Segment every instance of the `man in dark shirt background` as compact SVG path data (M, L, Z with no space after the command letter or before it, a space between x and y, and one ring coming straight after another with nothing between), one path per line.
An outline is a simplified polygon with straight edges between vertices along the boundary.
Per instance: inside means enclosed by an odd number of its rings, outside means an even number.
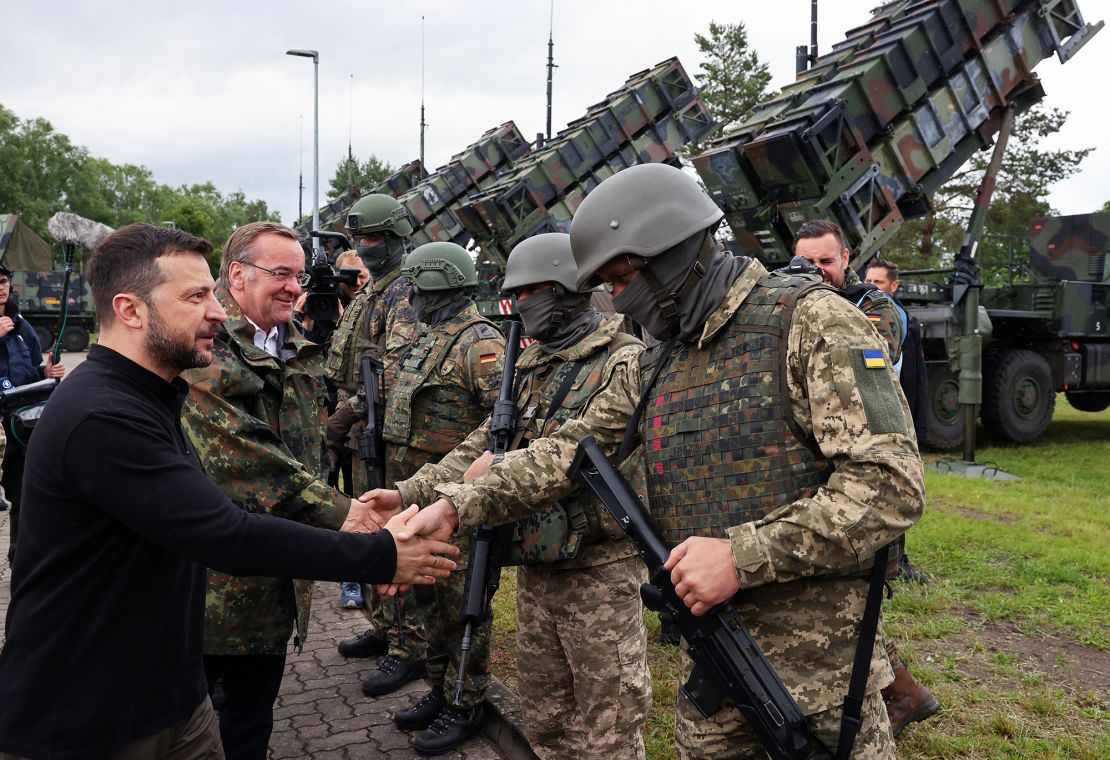
M205 566L234 574L377 582L429 583L450 573L457 550L442 541L413 538L403 531L409 516L369 535L333 532L238 509L205 476L178 419L188 390L178 373L210 363L217 326L227 318L216 300L207 261L212 244L181 231L133 224L107 237L91 258L87 272L100 325L99 344L54 394L38 425L27 455L24 523L6 623L7 640L0 657L0 758L223 758L201 662ZM380 527L367 508L356 502L343 528L364 531ZM82 635L73 636L72 626L79 622Z
M49 378L62 378L65 371L63 364L54 364L49 352L43 365L42 347L33 326L19 314L18 299L11 297L11 271L0 264L0 390L7 390ZM25 451L23 443L14 435L9 434L3 454L2 477L0 481L11 507L10 540L8 552L9 563L14 562L19 523Z

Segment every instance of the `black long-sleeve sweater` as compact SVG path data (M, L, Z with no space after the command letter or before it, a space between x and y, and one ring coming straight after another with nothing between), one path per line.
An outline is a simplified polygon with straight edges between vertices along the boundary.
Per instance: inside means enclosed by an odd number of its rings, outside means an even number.
M239 509L205 476L178 419L188 386L179 379L170 384L110 349L94 345L88 357L54 393L34 432L26 463L22 521L6 625L7 642L0 654L0 751L33 758L98 758L187 718L206 695L202 650L206 566L231 574L385 582L394 577L396 550L389 532L366 535L341 534Z

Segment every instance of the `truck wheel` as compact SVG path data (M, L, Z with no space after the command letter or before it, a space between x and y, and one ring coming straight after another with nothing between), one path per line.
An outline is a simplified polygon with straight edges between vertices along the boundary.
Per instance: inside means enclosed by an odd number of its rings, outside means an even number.
M950 450L958 447L963 443L964 429L963 412L958 400L958 383L955 374L946 363L931 363L927 365L929 401L927 408L927 430L925 443L932 448L943 450Z
M1079 411L1090 412L1100 412L1110 407L1110 391L1067 391L1066 398L1070 405Z
M52 347L54 338L52 331L48 328L41 325L34 325L34 329L40 343L40 347L44 354Z
M1049 365L1041 354L1028 350L1013 350L1002 355L985 384L984 402L981 415L985 427L994 435L1008 441L1020 443L1030 442L1041 436L1052 419L1055 403L1055 390Z
M90 338L88 331L83 326L77 325L72 325L65 328L62 338L62 347L65 352L78 352L83 351L88 347Z

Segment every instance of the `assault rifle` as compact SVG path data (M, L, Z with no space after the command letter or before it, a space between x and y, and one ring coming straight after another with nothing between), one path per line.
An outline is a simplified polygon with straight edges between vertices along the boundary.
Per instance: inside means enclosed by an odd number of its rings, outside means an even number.
M730 603L718 604L702 616L695 616L677 594L664 564L671 552L657 532L647 511L623 476L609 461L592 436L582 439L567 475L573 481L584 482L595 494L628 536L648 567L650 582L641 586L641 596L648 609L673 615L695 666L682 690L704 717L714 715L727 700L740 711L774 760L807 760L814 757L812 741L800 709Z
M452 702L456 706L461 705L464 682L472 641L473 625L480 624L490 613L490 604L499 587L502 561L508 534L512 527L511 523L505 526L482 525L474 529L470 539L469 556L461 614L464 629ZM514 320L510 325L507 338L500 392L492 413L489 449L494 454L494 463L502 461L516 431L517 413L513 389L516 364L519 356L521 323Z
M386 460L383 427L385 409L384 390L384 365L382 361L365 354L359 359L367 408L367 417L366 426L358 440L358 451L365 468L369 491L385 487L385 468ZM393 605L400 646L404 646L403 614L399 595L393 595Z

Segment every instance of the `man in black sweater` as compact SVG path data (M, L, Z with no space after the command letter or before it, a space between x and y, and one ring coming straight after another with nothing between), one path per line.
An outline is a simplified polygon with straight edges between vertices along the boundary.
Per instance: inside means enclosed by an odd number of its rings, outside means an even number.
M185 232L132 224L107 237L91 258L87 274L101 328L99 344L53 395L29 448L19 562L14 569L4 648L0 653L0 757L53 758L223 758L202 665L205 566L233 574L424 584L450 573L457 550L442 541L414 538L404 531L408 517L369 535L333 532L239 509L206 478L178 419L188 389L177 373L211 362L215 329L227 317L216 300L206 259L212 245ZM354 504L343 529L366 531L381 527L361 502Z

